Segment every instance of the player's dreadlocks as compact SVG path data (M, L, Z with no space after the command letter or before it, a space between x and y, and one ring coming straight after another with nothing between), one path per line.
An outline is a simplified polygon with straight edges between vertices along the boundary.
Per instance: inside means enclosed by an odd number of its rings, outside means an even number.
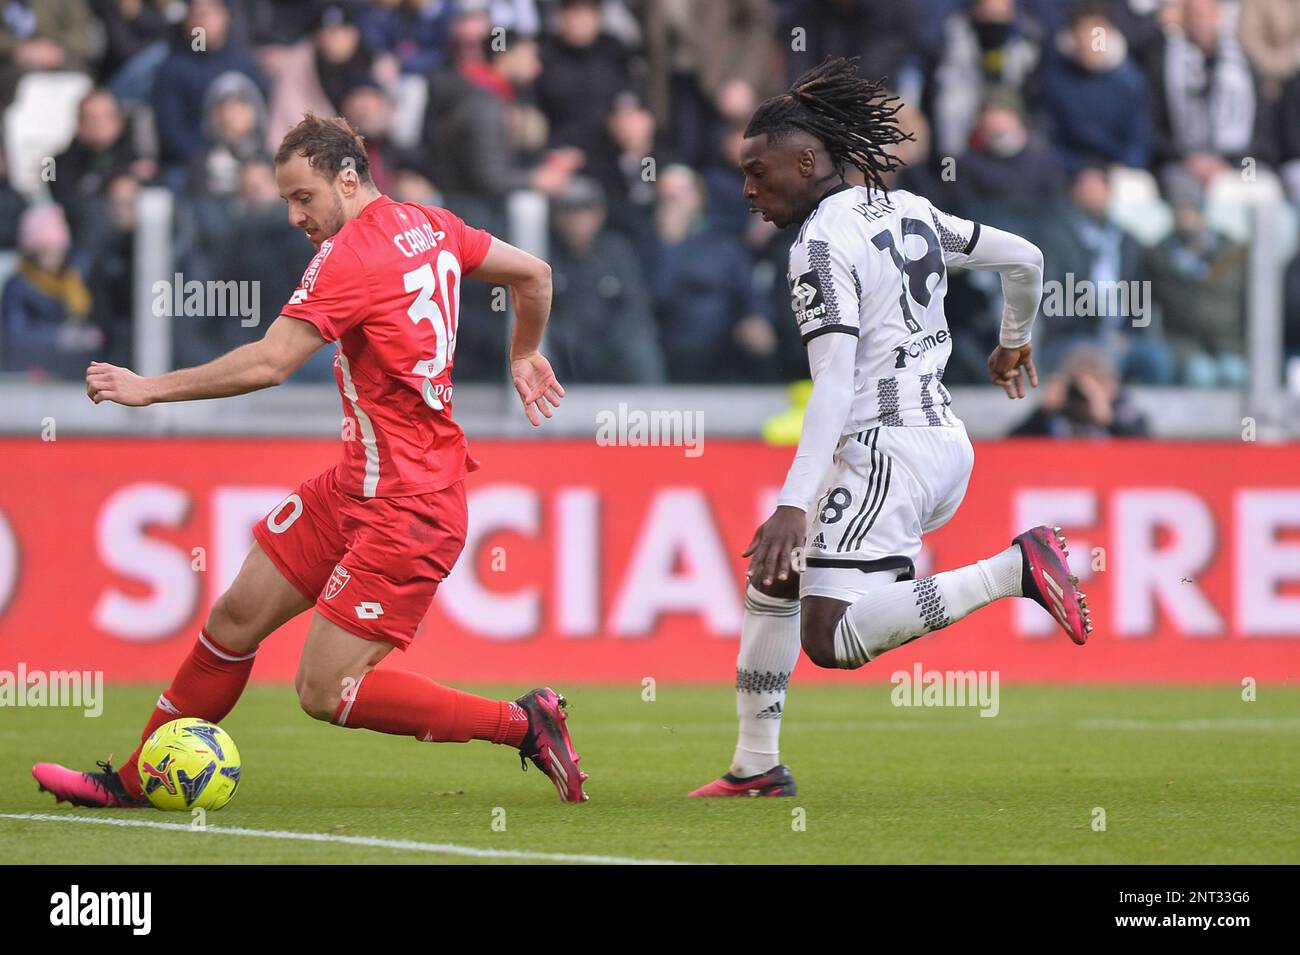
M889 94L881 83L863 79L857 74L857 60L840 57L827 60L801 75L787 91L760 104L744 132L745 137L767 134L770 142L779 141L792 130L799 129L817 137L825 144L837 174L843 177L847 166L852 165L862 172L869 186L885 191L882 174L898 168L903 163L885 148L914 138L899 127L896 116L903 103Z

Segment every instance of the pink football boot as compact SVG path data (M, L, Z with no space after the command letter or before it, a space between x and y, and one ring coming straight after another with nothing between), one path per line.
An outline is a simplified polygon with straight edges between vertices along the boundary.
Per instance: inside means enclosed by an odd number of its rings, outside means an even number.
M1046 609L1075 644L1084 645L1093 629L1085 594L1075 589L1079 579L1070 572L1067 561L1068 549L1060 528L1041 525L1015 537L1013 543L1020 546L1024 565L1022 575L1022 593Z

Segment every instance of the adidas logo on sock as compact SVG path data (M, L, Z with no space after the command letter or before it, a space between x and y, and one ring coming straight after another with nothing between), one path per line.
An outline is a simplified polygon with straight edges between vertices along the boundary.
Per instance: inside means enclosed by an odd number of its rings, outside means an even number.
M782 715L782 704L778 701L756 714L756 718L761 719L780 719Z

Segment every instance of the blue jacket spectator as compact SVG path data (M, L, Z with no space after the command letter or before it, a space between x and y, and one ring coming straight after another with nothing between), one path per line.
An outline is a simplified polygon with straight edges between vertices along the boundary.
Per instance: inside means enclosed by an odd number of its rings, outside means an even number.
M217 77L230 70L246 75L264 89L260 75L248 51L229 42L230 15L224 0L192 0L182 32L173 40L172 51L157 71L152 98L162 163L169 185L178 188L184 182L185 166L204 145L204 105L208 88Z
M1064 38L1070 53L1050 58L1043 82L1043 105L1053 122L1053 139L1068 177L1092 163L1119 164L1139 168L1146 168L1151 161L1152 135L1145 78L1138 67L1129 59L1125 39L1106 14L1105 0L1092 0L1074 8Z

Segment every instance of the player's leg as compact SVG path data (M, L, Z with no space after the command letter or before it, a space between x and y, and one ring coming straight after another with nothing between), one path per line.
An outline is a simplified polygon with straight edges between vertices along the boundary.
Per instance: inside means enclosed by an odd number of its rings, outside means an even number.
M412 737L427 742L465 742L476 739L514 747L546 773L566 801L583 801L583 779L566 727L565 699L549 688L538 688L515 700L494 700L444 686L423 674L395 668L375 669L394 647L408 647L440 584L455 563L465 542L464 490L460 484L434 494L345 504L344 525L357 524L351 544L339 565L346 575L338 588L328 587L320 594L295 683L303 710L315 718L343 726Z
M217 723L226 717L244 691L261 641L286 621L309 608L336 558L340 542L323 494L327 492L330 471L304 483L254 527L255 542L230 588L215 602L192 649L157 702L142 731L139 745L117 771L107 760L99 764L101 772L82 772L51 763L36 764L32 772L41 788L75 804L89 807L147 805L140 788L137 765L142 744L159 726L181 717L197 717Z
M764 586L761 581L747 583L736 674L737 713L739 724L738 740L731 766L726 775L688 794L693 797L734 796L744 795L795 796L796 788L790 769L780 763L779 738L788 682L800 650L799 629L798 576L793 574L789 579Z
M870 453L877 501L850 542L846 567L810 566L803 587L801 639L808 658L821 667L857 668L883 653L923 635L948 626L992 602L1009 597L1031 597L1049 610L1076 643L1082 643L1091 629L1084 596L1073 588L1076 581L1067 569L1064 539L1048 528L1038 527L1017 537L1010 547L976 563L916 580L912 579L911 562L920 549L920 535L941 527L955 512L965 494L973 455L963 429L899 429L872 443ZM856 562L858 579L848 565Z

